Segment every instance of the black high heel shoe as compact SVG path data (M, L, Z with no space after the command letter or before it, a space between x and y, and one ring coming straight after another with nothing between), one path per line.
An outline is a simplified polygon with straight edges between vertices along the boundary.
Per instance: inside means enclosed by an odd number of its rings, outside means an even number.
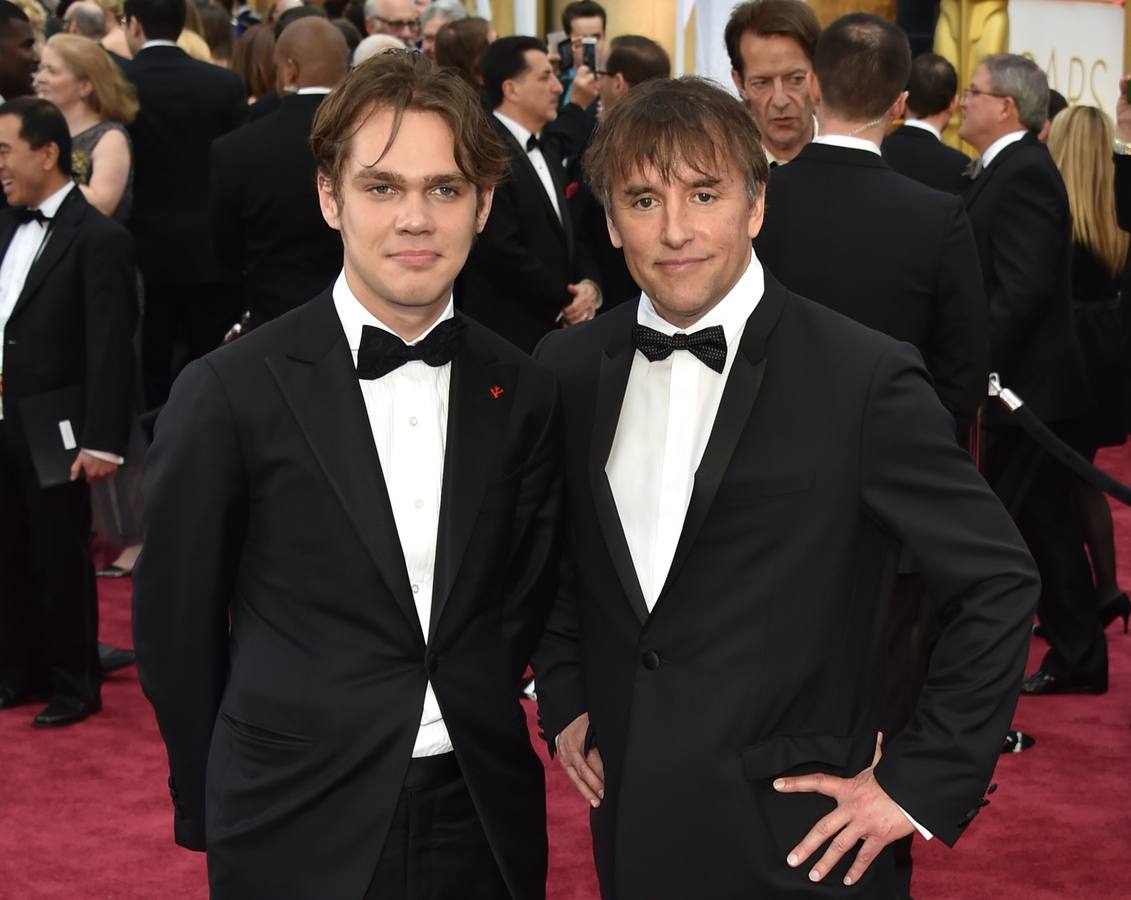
M1105 628L1118 617L1123 619L1124 633L1128 633L1129 625L1131 618L1131 602L1126 593L1121 593L1101 606L1099 614L1104 627Z

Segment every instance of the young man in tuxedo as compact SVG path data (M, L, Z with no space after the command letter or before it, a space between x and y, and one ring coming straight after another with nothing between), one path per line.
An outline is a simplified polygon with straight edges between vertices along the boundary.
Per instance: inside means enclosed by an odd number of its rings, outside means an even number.
M530 744L517 689L556 585L561 436L554 379L501 338L452 310L452 284L490 210L493 187L505 172L505 154L470 87L415 53L383 54L352 71L320 108L312 136L322 213L344 238L344 270L330 291L185 369L160 419L147 465L145 546L135 577L135 634L140 676L169 750L177 841L207 854L212 897L237 900L455 897L523 900L543 898L546 864L543 770Z
M47 695L49 703L33 720L41 728L77 723L101 709L97 642L97 598L90 552L91 513L89 484L112 475L123 460L132 408L133 366L132 344L137 298L132 242L127 231L91 207L71 179L71 143L65 118L50 102L26 97L0 104L0 180L10 207L0 212L0 525L0 709L23 704ZM78 449L68 474L49 472L57 451ZM48 477L40 478L37 461Z
M834 881L848 897L891 898L894 884L889 843L919 828L951 845L980 806L1015 705L1038 585L1033 565L1012 522L956 440L915 350L791 293L763 268L750 247L761 226L767 166L753 123L739 102L711 82L685 79L642 84L605 116L586 160L590 178L644 295L583 327L546 337L537 357L560 377L565 425L567 541L562 588L534 661L544 734L589 804L599 880L604 898L773 897L827 896ZM911 723L897 737L876 747L884 699L884 666L891 581L902 545L917 558L943 625Z
M1075 420L1090 400L1072 319L1070 274L1072 227L1067 192L1051 156L1036 135L1046 121L1049 91L1046 75L1031 61L1010 53L986 57L961 95L963 121L958 133L980 153L964 196L978 246L990 318L990 367L1054 433L1071 442ZM1049 457L996 402L989 409L985 454L985 475L1015 517L1040 569L1043 585L1039 615L1050 649L1021 690L1029 694L1106 691L1108 675L1107 649L1078 513L1071 498L1073 475L1062 465Z
M564 192L563 147L558 135L548 136L543 129L555 119L562 86L553 75L543 42L533 37L514 36L498 39L487 49L482 64L488 105L494 112L489 122L508 150L510 175L496 190L490 216L457 285L457 299L462 309L527 352L550 330L592 319L601 301L596 269L584 240L576 240Z
M349 49L340 31L323 18L309 17L289 24L279 37L275 49L276 72L283 98L279 110L217 139L212 145L211 190L212 238L217 256L228 269L241 273L245 309L251 312L252 328L297 307L332 283L341 267L341 237L322 218L315 185L315 164L308 142L318 106L348 71Z
M970 161L963 152L942 143L942 133L958 107L957 74L951 62L938 54L924 53L913 59L907 86L906 120L884 139L881 148L884 158L895 171L935 189L955 194L961 193L969 182L964 173Z

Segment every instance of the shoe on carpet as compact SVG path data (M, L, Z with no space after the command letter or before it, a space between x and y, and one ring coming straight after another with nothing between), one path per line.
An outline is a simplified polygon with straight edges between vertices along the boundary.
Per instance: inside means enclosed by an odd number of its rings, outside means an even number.
M1023 680L1021 688L1021 695L1044 695L1069 693L1086 694L1104 694L1108 689L1107 676L1057 676L1049 673L1042 669L1038 670Z
M1124 633L1128 633L1129 625L1131 618L1131 601L1125 592L1120 594L1103 604L1100 609L1100 617L1105 630L1117 617L1123 619Z
M1022 752L1031 748L1036 743L1035 738L1030 735L1018 730L1012 730L1006 734L1001 754Z
M110 645L99 643L98 648L99 663L102 676L132 665L136 662L136 654L132 649L117 648Z
M37 715L33 721L34 726L43 728L58 727L74 724L82 721L101 710L101 701L85 701L75 697L64 695L57 695L51 699L46 708Z

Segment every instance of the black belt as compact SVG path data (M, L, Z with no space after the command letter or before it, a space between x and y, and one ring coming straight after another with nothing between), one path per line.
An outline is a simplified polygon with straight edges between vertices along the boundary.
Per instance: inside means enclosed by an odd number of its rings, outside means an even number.
M405 777L404 790L419 790L438 787L451 783L462 775L454 751L441 754L433 756L415 757L411 759Z

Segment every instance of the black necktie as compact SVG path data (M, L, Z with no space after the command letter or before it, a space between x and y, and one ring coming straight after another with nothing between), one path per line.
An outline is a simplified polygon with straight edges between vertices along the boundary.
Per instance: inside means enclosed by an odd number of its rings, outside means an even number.
M33 221L37 221L46 227L51 220L51 218L47 216L39 209L33 209L25 207L16 207L14 211L18 225L26 224Z
M689 334L679 333L669 336L640 324L635 324L632 332L635 345L651 363L665 359L675 350L687 350L715 372L722 374L728 352L724 331L721 326L712 326Z
M462 321L454 318L440 323L421 342L410 346L396 335L383 329L370 326L363 326L357 362L357 372L359 379L367 380L378 379L398 368L406 362L420 360L433 367L441 366L451 361L458 351L462 340L464 325Z
M542 145L542 140L538 135L531 134L526 143L526 151L529 153L536 149L541 149Z

